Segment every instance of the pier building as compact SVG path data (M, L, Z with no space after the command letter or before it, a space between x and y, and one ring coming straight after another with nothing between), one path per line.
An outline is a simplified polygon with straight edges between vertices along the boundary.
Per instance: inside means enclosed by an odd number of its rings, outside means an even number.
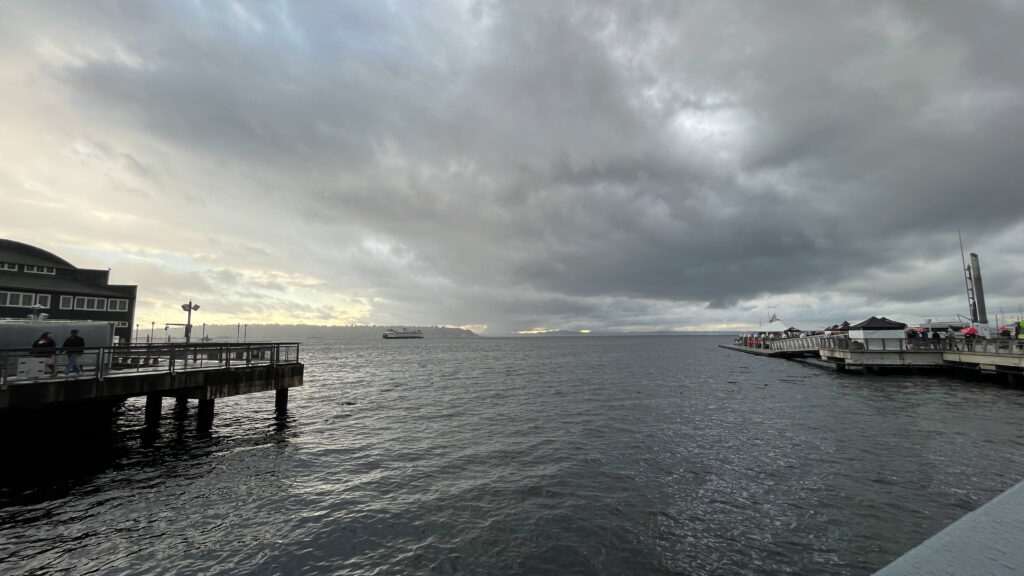
M114 324L115 343L127 343L131 341L136 302L137 286L109 284L109 270L82 269L43 249L9 239L0 239L0 318L23 319L29 316L54 320L110 322Z

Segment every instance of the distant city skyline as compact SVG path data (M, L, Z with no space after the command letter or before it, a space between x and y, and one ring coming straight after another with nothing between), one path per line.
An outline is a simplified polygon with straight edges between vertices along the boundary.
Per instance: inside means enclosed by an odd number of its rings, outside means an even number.
M965 3L872 2L840 3L706 1L688 2L426 2L377 3L9 3L0 9L0 236L48 250L81 268L110 269L110 283L138 285L137 325L185 322L181 304L194 301L193 324L434 325L461 327L486 335L539 331L738 331L755 327L771 313L804 330L881 315L910 324L968 314L958 230L967 252L979 253L989 318L1018 316L1024 303L1024 204L1020 201L1024 170L1024 69L1016 49L1024 8L1019 2Z

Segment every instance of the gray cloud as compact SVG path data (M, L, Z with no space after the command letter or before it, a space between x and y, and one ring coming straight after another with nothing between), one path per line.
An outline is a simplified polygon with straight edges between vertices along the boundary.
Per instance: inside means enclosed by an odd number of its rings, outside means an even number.
M317 318L351 321L488 325L490 333L535 328L678 328L749 323L759 308L778 301L795 321L834 321L873 314L946 315L965 308L956 234L961 229L970 249L981 253L991 306L1016 307L1022 281L1013 274L1023 217L1017 184L1023 180L1024 64L1014 51L1024 12L1015 2L968 5L956 2L748 3L654 1L293 5L135 3L52 7L43 2L6 8L0 28L5 59L22 65L21 94L47 94L73 111L75 128L35 120L75 143L82 170L107 176L86 193L141 219L179 218L182 231L131 243L195 262L209 295L232 294L217 306L250 314L267 313L251 301ZM296 294L294 285L359 305L358 317L344 317ZM0 182L19 183L12 167L0 164ZM258 269L277 272L258 279L243 272Z

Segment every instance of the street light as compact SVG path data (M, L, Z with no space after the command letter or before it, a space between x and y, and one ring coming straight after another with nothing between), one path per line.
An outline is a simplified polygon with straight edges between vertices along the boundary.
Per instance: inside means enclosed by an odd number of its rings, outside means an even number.
M190 341L191 323L191 312L197 310L201 307L197 304L193 304L191 300L186 304L181 305L182 310L188 313L186 325L185 330L185 342L187 345Z

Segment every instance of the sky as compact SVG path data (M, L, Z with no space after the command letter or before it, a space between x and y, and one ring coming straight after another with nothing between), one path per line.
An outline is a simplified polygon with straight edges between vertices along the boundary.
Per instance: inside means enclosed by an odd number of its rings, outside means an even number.
M192 322L459 326L490 336L540 330L737 331L755 327L772 313L803 330L880 315L910 323L969 315L960 248L979 254L989 316L1017 316L1024 301L1024 2L1017 0L942 1L484 1L236 2L107 0L95 2L5 2L0 15L0 236L45 248L81 268L110 268L111 283L139 285L136 322L183 322L182 302L200 303Z

